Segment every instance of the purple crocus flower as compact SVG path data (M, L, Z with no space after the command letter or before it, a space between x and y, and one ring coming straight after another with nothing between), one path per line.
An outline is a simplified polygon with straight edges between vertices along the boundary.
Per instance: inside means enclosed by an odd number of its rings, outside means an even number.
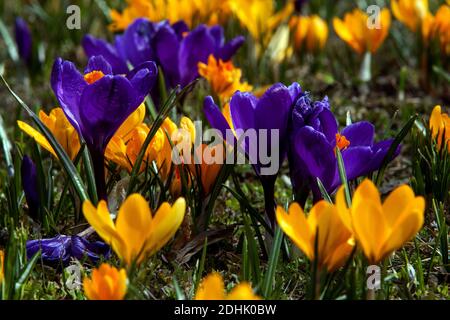
M168 21L154 23L144 18L135 20L125 31L122 35L116 36L115 45L106 46L106 42L97 40L91 36L86 36L82 43L87 55L90 56L102 54L110 64L116 64L118 59L122 59L124 63L129 62L135 66L149 60L155 61L162 68L168 87L173 88L178 85L185 86L198 77L198 62L206 63L209 55L214 53L215 57L228 62L244 42L244 38L239 36L226 43L222 26L209 27L201 24L190 32L183 20L171 25ZM108 51L107 56L102 52ZM98 45L93 45L94 41Z
M17 17L15 21L15 36L16 42L18 49L20 58L26 63L29 64L31 63L32 55L32 37L31 32L25 20L21 17Z
M56 267L61 263L64 267L67 266L72 258L80 260L87 258L94 264L98 262L102 256L106 259L108 259L110 252L110 247L101 241L90 242L84 238L76 235L71 236L59 235L53 238L33 240L27 241L26 246L27 256L29 260L32 257L41 249L41 259L47 264Z
M120 41L120 37L116 35L115 46L101 39L97 39L90 35L85 35L82 41L82 45L87 56L90 57L97 56L101 55L111 66L113 74L125 74L129 71L126 60L125 56L123 56L121 51L118 50L118 44Z
M367 175L379 169L394 139L385 140L375 143L374 138L375 132L374 127L371 123L364 121L354 123L346 127L339 132L337 122L330 108L329 103L326 97L321 101L312 101L308 94L304 93L300 95L295 104L292 115L292 129L289 154L290 173L294 189L301 202L305 200L311 188L313 192L315 202L322 197L317 185L317 178L320 179L328 193L333 193L341 183L335 152L337 146L341 151L348 180L352 180L358 177ZM394 157L398 155L400 151L399 145Z
M282 84L278 83L269 88L261 98L257 98L251 93L236 92L231 99L230 104L230 110L233 126L236 132L236 137L238 141L248 129L256 129L257 141L252 141L251 144L256 145L256 149L252 151L252 147L247 139L243 139L243 148L261 181L264 190L266 213L271 223L274 224L274 210L275 206L274 195L274 187L276 178L279 170L286 156L288 147L288 127L293 104L302 89L297 83L293 83L289 88ZM204 104L204 109L205 115L212 127L220 131L223 137L228 138L226 133L229 128L228 124L220 110L211 97L206 97ZM267 167L263 163L263 159L261 158L260 149L267 143L267 150L270 150L270 158L277 157L278 161L278 167L275 173L268 174L263 173ZM278 141L272 141L271 130L278 130ZM276 149L276 154L271 153ZM262 131L265 128L266 132Z
M229 61L243 43L245 39L241 36L236 37L229 42L225 44L224 32L222 27L218 25L210 27L204 25L200 25L185 36L181 42L178 57L179 64L180 84L185 86L199 76L198 73L198 63L201 62L206 63L210 54L213 54L216 58L225 61Z
M21 180L29 210L29 215L35 220L38 216L40 202L38 188L37 173L36 166L32 160L26 155L23 156L21 167Z
M84 75L80 73L72 62L63 60L59 57L54 64L51 79L52 88L66 116L86 143L92 157L99 199L106 199L106 188L104 170L104 153L107 145L114 134L127 117L139 107L154 84L157 77L157 68L155 63L149 61L143 63L124 75L113 75L111 65L101 56L94 56L89 59Z

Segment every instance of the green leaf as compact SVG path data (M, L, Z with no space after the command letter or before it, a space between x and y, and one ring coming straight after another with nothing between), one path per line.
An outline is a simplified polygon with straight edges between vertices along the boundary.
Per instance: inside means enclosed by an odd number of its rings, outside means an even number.
M97 191L93 167L92 160L89 153L87 148L83 148L82 157L83 155L83 162L87 178L88 187L88 191L91 199L92 199L93 205L97 205L98 201ZM85 141L81 142L85 145Z
M184 300L186 299L185 295L180 287L178 282L176 276L173 277L173 282L176 295L178 301L179 300Z
M11 94L21 106L29 115L33 120L37 126L40 131L45 137L54 150L60 161L65 171L81 201L82 202L89 199L89 198L81 178L77 170L69 157L63 148L55 138L49 130L41 121L39 118L23 101L10 87L3 75L0 75L1 79L8 90Z
M280 250L283 239L283 233L281 229L277 225L275 232L275 237L273 243L272 249L270 255L268 264L268 268L265 275L264 281L262 287L263 295L266 299L270 298L274 280L276 270L280 254Z
M41 254L41 253L40 249L31 259L21 273L21 274L18 280L15 284L15 290L16 298L21 298L18 296L20 292L22 287L25 283L29 277L37 261Z
M207 250L208 243L208 239L209 238L205 237L204 245L202 251L202 255L200 260L199 267L197 272L195 284L194 289L194 291L196 291L200 282L201 281L204 270L205 263Z
M95 2L102 12L108 21L111 21L110 12L111 10L107 4L104 0L95 0Z
M7 136L6 130L5 130L3 118L2 118L0 114L0 139L2 146L4 156L6 163L7 168L8 176L11 177L14 175L14 166L11 154L12 148L12 146Z
M341 182L344 187L345 196L347 205L349 207L351 207L351 195L349 186L345 169L345 167L341 152L340 152L339 148L335 148L336 153L336 157L337 157L339 174Z
M438 66L434 65L433 65L432 69L436 74L440 76L445 80L450 83L450 73L446 72L445 70Z
M3 22L1 18L0 20L0 33L3 38L10 57L14 62L18 62L19 61L19 57L17 49L15 42L9 33L7 28Z
M317 177L317 181L318 187L322 195L323 199L330 203L333 203L330 196L329 195L322 183L320 179L320 178Z
M243 216L244 222L244 226L245 236L247 240L248 245L249 261L251 268L253 276L253 283L260 283L261 276L260 263L259 254L257 249L257 245L255 240L254 235L250 227L249 217L245 214Z

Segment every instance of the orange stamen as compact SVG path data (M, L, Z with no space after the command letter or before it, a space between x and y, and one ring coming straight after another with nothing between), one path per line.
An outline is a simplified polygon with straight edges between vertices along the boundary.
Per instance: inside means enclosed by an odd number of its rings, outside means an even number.
M350 145L350 141L344 136L338 133L336 135L336 147L340 149L338 150L344 150Z
M91 84L101 79L104 75L102 71L95 70L93 71L88 73L84 75L84 80L89 84Z

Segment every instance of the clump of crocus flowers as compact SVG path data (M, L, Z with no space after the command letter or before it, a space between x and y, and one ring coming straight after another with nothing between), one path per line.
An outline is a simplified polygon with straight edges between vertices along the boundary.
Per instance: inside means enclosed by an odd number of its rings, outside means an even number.
M157 22L168 19L172 23L182 20L187 23L191 27L196 24L201 23L215 24L219 22L223 22L228 16L230 12L227 0L146 0L140 1L128 1L128 5L121 13L113 8L110 12L112 22L109 28L114 31L120 31L126 29L136 18L145 18L151 21Z
M343 266L349 258L355 244L363 252L369 264L378 264L395 250L400 249L419 232L422 227L424 220L425 201L423 197L415 196L410 186L404 185L396 187L382 203L378 190L371 180L366 179L356 189L350 206L348 206L344 193L344 187L339 188L334 205L323 200L314 205L306 217L301 207L296 203L291 204L287 213L282 207L277 207L277 220L280 227L306 256L317 265L317 269L332 272Z
M228 294L225 292L225 288L223 279L221 275L217 272L213 272L205 277L200 283L195 296L195 300L260 300L261 298L253 292L253 290L249 283L245 282L240 283L233 288Z
M123 300L127 291L127 275L125 269L118 269L103 262L98 268L93 269L92 274L90 278L86 277L83 281L83 285L85 296L90 300Z
M106 199L107 195L104 165L104 154L108 143L122 124L142 103L155 82L157 75L157 66L152 62L148 61L143 63L125 75L114 75L110 64L101 56L94 56L89 59L88 65L82 74L78 71L73 63L59 58L54 63L51 80L52 88L68 120L77 131L80 137L86 144L92 159L97 190L99 199Z

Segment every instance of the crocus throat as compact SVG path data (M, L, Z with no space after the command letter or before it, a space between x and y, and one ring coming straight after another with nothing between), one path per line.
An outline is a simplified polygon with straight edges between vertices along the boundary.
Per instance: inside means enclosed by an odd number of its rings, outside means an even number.
M341 151L346 149L350 144L350 142L345 136L338 133L336 135L336 147L340 149L338 150L342 150Z
M84 80L89 84L91 84L99 80L104 77L104 73L103 72L98 70L94 70L94 71L88 73L84 75Z

